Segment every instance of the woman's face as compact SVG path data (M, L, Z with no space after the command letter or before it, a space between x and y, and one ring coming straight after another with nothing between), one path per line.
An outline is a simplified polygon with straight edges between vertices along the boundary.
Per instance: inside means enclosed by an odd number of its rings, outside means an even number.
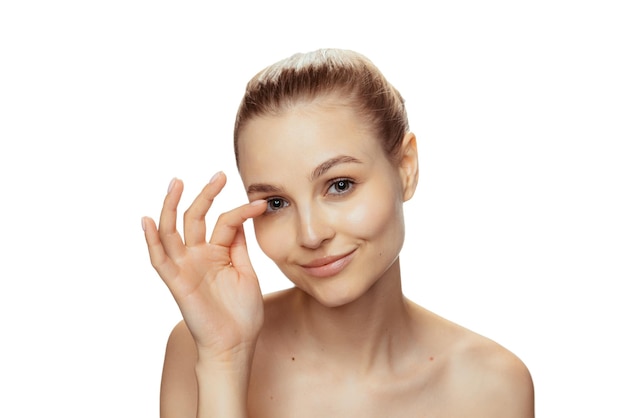
M239 148L239 163L241 176L250 200L264 199L268 201L266 213L254 219L255 233L261 249L295 285L326 306L341 306L361 296L396 263L404 238L403 201L412 195L413 189L402 165L394 165L386 156L380 143L349 106L334 105L331 98L319 103L303 103L286 110L278 116L268 115L254 118L245 125L240 133Z

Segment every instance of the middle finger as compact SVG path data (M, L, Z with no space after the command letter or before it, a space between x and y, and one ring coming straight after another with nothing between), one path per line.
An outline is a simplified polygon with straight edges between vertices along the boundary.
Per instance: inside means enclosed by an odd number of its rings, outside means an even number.
M222 172L218 172L213 176L209 182L195 199L184 215L184 238L187 246L195 246L206 242L206 215L211 206L215 198L223 188L226 182L226 175Z

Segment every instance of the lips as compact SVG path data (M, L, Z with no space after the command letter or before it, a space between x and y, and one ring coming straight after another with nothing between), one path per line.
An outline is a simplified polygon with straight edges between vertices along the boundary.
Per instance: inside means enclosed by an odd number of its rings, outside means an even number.
M355 250L342 255L334 256L329 256L318 259L301 266L309 275L321 278L334 276L339 273L349 264L353 257Z

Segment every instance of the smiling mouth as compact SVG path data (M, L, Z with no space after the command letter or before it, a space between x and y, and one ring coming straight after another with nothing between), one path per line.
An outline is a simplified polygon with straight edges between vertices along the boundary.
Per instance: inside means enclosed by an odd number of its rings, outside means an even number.
M346 254L338 256L332 256L321 258L302 266L302 267L309 275L320 278L330 277L339 273L349 264L353 257L356 250L354 250Z

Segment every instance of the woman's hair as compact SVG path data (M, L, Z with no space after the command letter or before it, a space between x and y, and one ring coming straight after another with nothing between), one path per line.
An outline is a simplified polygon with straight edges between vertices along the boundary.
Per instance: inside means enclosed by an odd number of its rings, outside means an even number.
M322 49L311 52L295 54L266 68L253 77L248 83L236 117L234 132L235 158L239 165L238 141L240 132L244 125L256 116L276 115L296 104L305 101L311 101L322 96L339 97L347 105L352 106L380 139L388 157L393 159L409 127L403 97L386 79L375 65L366 57L353 51L336 49Z

